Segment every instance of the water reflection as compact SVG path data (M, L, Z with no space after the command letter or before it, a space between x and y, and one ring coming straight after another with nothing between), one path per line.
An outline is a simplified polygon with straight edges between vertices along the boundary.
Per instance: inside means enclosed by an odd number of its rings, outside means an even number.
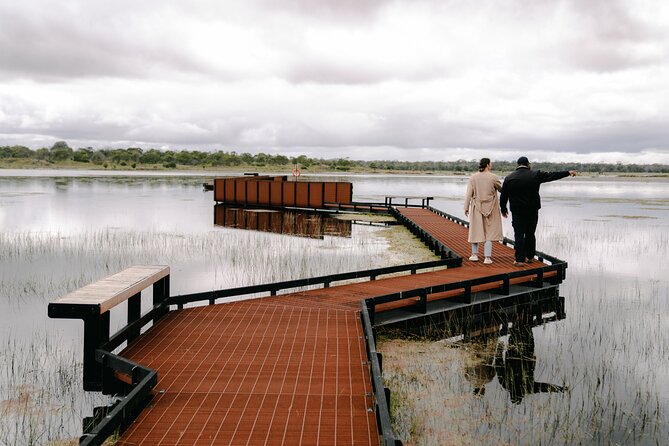
M568 387L534 380L537 362L533 327L565 318L563 297L557 297L543 302L515 308L513 312L483 314L474 320L478 321L466 331L466 343L470 354L464 365L464 376L472 387L474 396L481 397L485 395L486 386L495 379L508 394L513 404L520 404L527 395L545 392L564 392ZM509 335L506 344L502 338Z
M548 383L535 381L535 372L536 362L534 337L531 325L524 323L511 327L506 352L503 352L502 343L498 343L498 347L494 359L494 367L500 384L509 394L512 403L519 404L526 395L544 392L563 392L567 387Z
M352 229L351 221L340 220L326 215L316 213L293 211L278 211L259 209L250 209L233 207L217 204L214 208L214 224L220 226L288 235L311 238L322 239L326 236L351 237Z

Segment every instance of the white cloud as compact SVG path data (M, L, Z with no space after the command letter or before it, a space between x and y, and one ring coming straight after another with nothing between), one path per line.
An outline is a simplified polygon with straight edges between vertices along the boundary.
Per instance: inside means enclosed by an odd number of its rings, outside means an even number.
M279 3L266 0L222 2L199 0L192 2L161 1L98 3L69 1L54 15L48 1L8 2L0 6L0 144L44 145L61 138L79 146L138 145L146 147L215 148L371 159L471 159L486 155L499 159L515 159L520 151L539 159L581 158L632 162L656 156L666 160L669 116L669 28L669 4L660 0L527 2L403 1L292 1Z

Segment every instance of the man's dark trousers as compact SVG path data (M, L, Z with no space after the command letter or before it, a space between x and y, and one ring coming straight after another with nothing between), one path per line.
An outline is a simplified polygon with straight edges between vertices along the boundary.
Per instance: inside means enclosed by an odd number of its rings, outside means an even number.
M525 258L532 259L536 253L536 243L535 232L538 221L538 210L534 211L512 212L512 225L514 230L515 246L515 260L518 262L525 262Z

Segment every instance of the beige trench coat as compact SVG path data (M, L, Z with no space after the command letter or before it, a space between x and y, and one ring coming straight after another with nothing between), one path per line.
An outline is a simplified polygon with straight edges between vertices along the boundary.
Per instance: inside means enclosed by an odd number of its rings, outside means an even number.
M499 179L495 174L486 171L476 173L470 177L464 203L464 211L469 210L470 223L468 240L470 243L481 242L488 240L496 241L503 240L503 233L501 216L497 191L501 190L501 183Z

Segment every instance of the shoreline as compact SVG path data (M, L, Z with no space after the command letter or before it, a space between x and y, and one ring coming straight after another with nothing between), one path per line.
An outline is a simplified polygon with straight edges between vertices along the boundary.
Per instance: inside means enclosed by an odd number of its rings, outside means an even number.
M225 168L208 167L203 169L180 166L176 168L167 168L161 167L126 169L127 166L110 168L99 168L94 165L69 165L29 166L16 166L0 162L0 177L111 177L115 176L154 177L164 176L175 177L199 177L206 178L230 175L240 175L251 172L264 174L293 176L289 165L272 169L256 166L244 166L231 169ZM382 170L364 169L338 170L314 169L302 173L300 177L335 176L355 177L378 176L420 176L468 178L474 172ZM587 180L604 180L619 181L641 179L654 181L661 180L669 180L669 174L631 173L605 172L606 173L580 172L576 178ZM492 172L502 177L509 172Z

